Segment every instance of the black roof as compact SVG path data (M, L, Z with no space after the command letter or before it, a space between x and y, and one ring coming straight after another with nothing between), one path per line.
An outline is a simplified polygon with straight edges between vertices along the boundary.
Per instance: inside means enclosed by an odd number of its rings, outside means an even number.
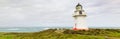
M77 7L78 6L83 6L79 3L75 6Z

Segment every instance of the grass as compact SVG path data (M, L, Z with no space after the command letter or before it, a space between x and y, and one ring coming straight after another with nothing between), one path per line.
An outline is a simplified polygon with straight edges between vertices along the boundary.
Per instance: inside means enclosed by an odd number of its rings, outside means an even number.
M75 31L67 29L61 30L51 29L47 29L49 30L46 30L38 32L28 32L24 33L10 32L6 33L8 32L1 32L0 35L0 39L120 39L120 30L118 29L91 29L87 31L82 30L84 31Z

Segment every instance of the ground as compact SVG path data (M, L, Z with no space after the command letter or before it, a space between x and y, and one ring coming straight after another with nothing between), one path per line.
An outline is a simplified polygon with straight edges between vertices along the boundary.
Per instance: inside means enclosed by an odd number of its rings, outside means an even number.
M120 39L120 29L91 29L87 31L83 30L76 31L68 29L56 30L58 29L50 29L46 30L38 32L20 32L22 33L16 32L1 32L0 35L0 39Z

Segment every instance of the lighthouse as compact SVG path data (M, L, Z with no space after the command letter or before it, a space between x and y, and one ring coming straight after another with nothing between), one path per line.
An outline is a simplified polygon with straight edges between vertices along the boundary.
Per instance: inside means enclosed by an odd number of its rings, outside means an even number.
M82 5L78 3L75 8L76 8L75 12L74 12L73 16L75 20L75 24L74 25L73 30L88 30L88 28L86 24L86 18L87 16L84 10L83 9Z

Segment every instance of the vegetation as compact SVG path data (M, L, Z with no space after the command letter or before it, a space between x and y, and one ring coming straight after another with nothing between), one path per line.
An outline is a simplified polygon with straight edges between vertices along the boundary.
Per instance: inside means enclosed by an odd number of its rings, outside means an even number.
M120 30L118 29L91 29L87 31L83 30L77 31L67 29L61 30L53 29L50 29L46 30L38 32L29 32L23 33L19 33L15 32L17 33L13 32L9 32L7 33L1 32L0 35L0 39L120 39Z

